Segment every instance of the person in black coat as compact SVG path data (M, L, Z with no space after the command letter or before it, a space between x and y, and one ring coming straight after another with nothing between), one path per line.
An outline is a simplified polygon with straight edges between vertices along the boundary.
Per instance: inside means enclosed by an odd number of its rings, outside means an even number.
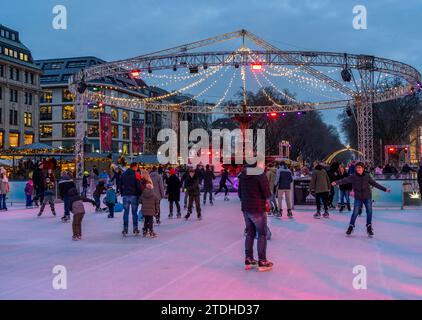
M207 166L206 164L206 169L204 173L203 172L204 190L203 202L204 206L206 203L206 199L208 192L209 194L209 200L211 205L213 205L213 201L212 197L213 191L213 181L215 180L215 176L213 171L208 164Z
M183 174L181 178L181 184L183 189L184 195L184 209L187 209L188 199L188 194L186 188L186 182L189 176L189 170L188 168Z
M227 201L229 200L228 195L229 189L228 191L227 182L228 180L233 186L233 182L230 180L229 175L227 168L226 169L225 167L220 180L219 189L215 192L215 196L216 195L224 189L225 191L225 196L224 200Z
M45 178L43 172L43 165L41 161L34 169L32 178L34 185L35 196L33 200L33 201L37 207L39 206L39 202L42 204L44 200L45 184Z
M199 220L202 218L201 212L200 201L200 195L199 178L196 176L194 168L189 170L189 175L186 179L185 187L187 191L189 199L188 200L188 208L187 215L184 217L187 221L192 213L193 205L194 201L195 203L196 210L197 212L197 216Z
M419 187L419 191L421 195L422 193L422 164L421 164L417 172L417 179Z
M339 211L342 212L345 208L347 206L348 211L351 211L350 200L350 193L352 189L352 184L343 184L339 186L340 192L340 207ZM340 180L349 177L348 173L343 166L340 166L337 178L337 180Z
M247 168L245 167L239 177L239 182L238 193L241 203L241 209L243 213L246 226L245 255L245 268L249 269L257 265L261 268L266 268L271 269L273 263L268 261L266 256L267 238L267 222L266 207L267 201L271 196L271 192L268 179L265 173L258 175L249 175L247 172ZM254 260L253 247L256 234L258 234L258 254L259 262Z
M168 199L169 203L169 210L170 212L168 217L173 219L173 212L174 204L176 204L177 212L177 218L181 218L181 210L179 200L180 202L180 196L181 182L180 180L175 173L175 169L171 169L170 172L170 176L168 179L167 184L166 195Z
M122 171L119 167L115 172L111 180L110 181L112 184L115 180L116 186L116 190L117 194L120 194L121 190L121 181Z
M62 221L65 222L70 220L70 205L69 190L73 189L74 187L76 190L76 186L74 182L66 172L64 172L61 177L61 179L59 182L59 195L62 200L63 200L64 204L64 216L62 217Z

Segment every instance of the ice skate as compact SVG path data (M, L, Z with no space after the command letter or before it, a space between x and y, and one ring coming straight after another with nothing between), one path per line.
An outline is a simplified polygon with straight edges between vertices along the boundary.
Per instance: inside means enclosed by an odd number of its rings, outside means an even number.
M258 263L255 259L251 258L246 258L245 261L245 270L250 270L254 268L258 267Z
M202 216L200 213L197 217L197 218L199 221L202 220Z
M37 217L41 217L42 213L43 212L39 212L37 215Z
M149 233L149 237L152 238L156 238L157 236L157 234L155 232L151 231Z
M287 217L290 219L294 218L293 217L293 214L291 209L288 209Z
M328 219L329 217L330 216L328 211L325 211L323 215L323 219L324 218Z
M173 215L171 212L168 216L168 219L173 219Z
M278 218L282 218L283 214L283 210L280 210L274 213L274 217Z
M143 229L143 237L145 238L146 237L148 233L146 229Z
M122 231L122 235L123 237L127 237L128 233L128 231L129 230L125 229Z
M273 266L273 263L266 260L260 260L258 264L258 270L261 272L271 271Z
M339 211L340 213L344 211L345 207L344 205L341 205Z
M78 241L81 239L77 236L73 236L72 239L74 241Z
M134 236L139 236L140 232L138 228L134 228L133 232Z
M65 223L69 222L70 221L70 217L68 216L63 216L61 219L62 222Z
M350 204L347 204L347 209L350 213L351 210L351 208Z
M316 213L312 216L316 219L320 219L321 217L321 213L319 212Z
M190 213L189 213L184 217L186 221L189 219L190 215Z
M351 225L350 224L346 232L346 235L349 236L351 235L354 229L355 228Z
M159 218L156 219L156 224L159 225L161 224L161 222Z
M181 213L178 213L177 215L177 219L181 219L182 216Z
M228 196L225 196L224 199L224 201L229 201L230 200Z
M368 237L372 238L374 235L373 229L371 224L367 225L367 233Z
M110 214L108 216L109 220L110 219L114 218L114 216Z

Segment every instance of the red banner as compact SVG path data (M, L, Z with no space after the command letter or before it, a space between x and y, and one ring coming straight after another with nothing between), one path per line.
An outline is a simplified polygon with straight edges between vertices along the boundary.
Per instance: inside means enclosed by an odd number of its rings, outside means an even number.
M101 151L112 151L112 133L111 116L110 114L102 113L100 113L100 145Z
M144 120L140 119L133 119L132 122L132 153L134 154L138 154L144 151Z

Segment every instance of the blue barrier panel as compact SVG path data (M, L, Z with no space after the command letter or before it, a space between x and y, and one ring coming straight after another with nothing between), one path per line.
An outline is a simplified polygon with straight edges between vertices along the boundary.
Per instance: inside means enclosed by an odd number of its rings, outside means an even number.
M374 202L374 206L388 206L401 207L403 202L403 180L378 180L377 178L376 182L386 187L391 189L391 193L386 193L374 187L372 193Z
M7 203L25 203L26 199L24 191L26 183L26 181L9 181L10 191L7 196Z

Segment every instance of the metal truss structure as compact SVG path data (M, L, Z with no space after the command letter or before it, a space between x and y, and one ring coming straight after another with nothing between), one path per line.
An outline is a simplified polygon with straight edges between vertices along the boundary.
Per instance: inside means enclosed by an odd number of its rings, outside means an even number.
M152 111L160 111L178 113L223 113L228 114L311 111L354 106L358 129L358 144L364 160L369 164L373 164L373 127L372 104L395 99L401 96L411 93L413 89L421 86L421 74L412 66L396 61L372 56L329 52L305 51L284 51L272 45L248 31L243 29L238 31L221 35L203 40L124 60L93 66L81 71L69 79L69 87L77 95L76 122L76 165L78 177L82 175L83 169L83 141L85 137L85 127L83 123L83 109L85 100L102 101L106 104ZM113 97L86 90L82 96L76 89L81 82L88 84L102 78L126 75L133 70L147 70L151 72L155 70L167 70L175 68L201 68L217 66L231 66L236 67L250 65L251 61L270 66L293 66L321 81L338 91L350 97L350 99L324 102L261 106L193 106L176 104L152 103L141 98L125 99ZM246 50L202 52L190 52L195 49L237 38L248 39L263 50L252 51ZM332 67L345 68L351 72L354 81L353 70L360 75L360 87L355 83L356 91L320 71L314 67ZM398 77L404 81L403 85L386 90L377 90L374 78L375 73L381 73Z

